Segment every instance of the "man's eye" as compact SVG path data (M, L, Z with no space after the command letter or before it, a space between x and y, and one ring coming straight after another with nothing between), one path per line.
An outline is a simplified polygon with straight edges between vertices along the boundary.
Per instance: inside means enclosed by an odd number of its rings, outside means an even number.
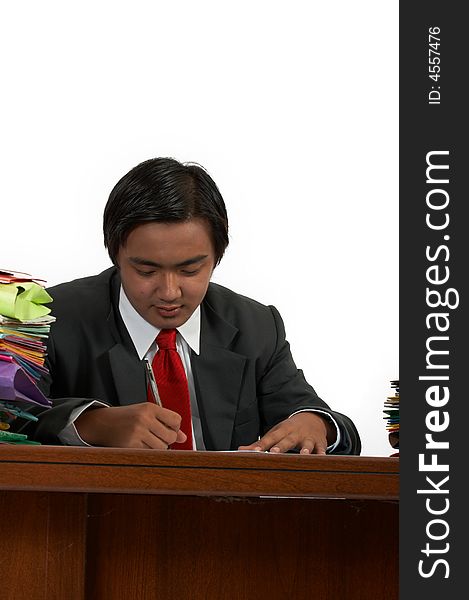
M182 272L181 273L187 276L189 276L196 275L199 271L201 269L190 270L184 269L180 271Z
M143 271L137 270L137 272L140 276L145 277L147 277L153 274L155 272L153 271Z

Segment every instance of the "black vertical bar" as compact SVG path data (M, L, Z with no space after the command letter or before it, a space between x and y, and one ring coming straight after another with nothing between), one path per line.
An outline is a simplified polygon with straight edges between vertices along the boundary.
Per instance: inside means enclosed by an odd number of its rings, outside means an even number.
M457 591L466 587L466 563L467 503L462 486L468 468L465 443L468 438L468 388L464 379L469 370L469 352L467 340L467 281L469 277L469 232L467 212L468 194L464 185L465 174L469 169L466 139L468 135L467 110L463 105L469 70L467 62L468 25L462 13L464 3L432 0L420 3L400 2L400 86L399 91L400 131L400 434L401 495L400 504L400 599L423 598L427 600L460 597L466 593Z

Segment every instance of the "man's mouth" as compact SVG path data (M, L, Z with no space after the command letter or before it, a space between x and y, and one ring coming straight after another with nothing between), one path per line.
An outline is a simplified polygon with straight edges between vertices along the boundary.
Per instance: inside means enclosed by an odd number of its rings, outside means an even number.
M166 317L173 317L177 316L180 312L182 307L182 305L179 305L175 306L156 306L156 309L161 316Z

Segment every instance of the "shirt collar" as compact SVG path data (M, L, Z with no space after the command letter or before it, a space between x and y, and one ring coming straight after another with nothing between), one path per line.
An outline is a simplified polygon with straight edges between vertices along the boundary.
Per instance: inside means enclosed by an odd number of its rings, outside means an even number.
M119 299L119 310L122 318L132 340L140 359L144 358L153 343L160 330L145 320L134 308L127 297L121 284ZM180 335L195 353L199 355L200 345L200 304L186 322L176 329Z

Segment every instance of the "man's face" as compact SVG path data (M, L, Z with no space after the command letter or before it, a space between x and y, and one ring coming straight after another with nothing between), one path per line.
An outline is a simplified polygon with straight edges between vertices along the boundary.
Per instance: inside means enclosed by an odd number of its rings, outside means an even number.
M170 223L151 222L137 226L129 235L125 245L120 248L117 258L123 287L129 300L138 313L148 322L160 329L177 327L186 322L205 296L215 264L215 257L208 224L202 219L192 219L186 222Z

